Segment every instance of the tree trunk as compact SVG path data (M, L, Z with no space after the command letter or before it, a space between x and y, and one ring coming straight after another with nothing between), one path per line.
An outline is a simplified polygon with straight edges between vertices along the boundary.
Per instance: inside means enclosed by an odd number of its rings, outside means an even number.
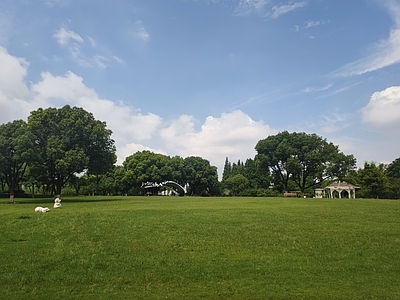
M61 196L61 192L63 184L63 179L61 175L59 175L56 181L55 191L55 195L56 197L60 197Z
M10 203L14 204L15 203L14 200L14 188L10 186Z

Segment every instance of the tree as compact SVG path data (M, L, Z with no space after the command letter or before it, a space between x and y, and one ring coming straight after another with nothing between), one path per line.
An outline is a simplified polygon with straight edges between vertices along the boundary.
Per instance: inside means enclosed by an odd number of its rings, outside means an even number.
M382 164L377 165L375 162L365 162L363 168L359 170L358 175L360 179L362 189L360 194L365 197L376 198L385 198L389 188L389 182L387 177L385 174L386 165Z
M10 202L13 203L16 190L19 188L19 184L23 180L28 164L32 161L34 156L33 149L33 145L31 141L30 135L26 128L26 123L22 120L18 120L0 125L0 169L4 179L9 189L10 198Z
M396 158L393 162L389 164L385 172L387 176L391 186L390 189L392 198L400 198L400 158Z
M191 156L184 159L184 164L185 180L189 187L189 195L201 195L208 196L215 195L219 193L219 186L217 169L215 166L211 166L208 160L195 156Z
M226 181L224 180L228 179L231 174L232 170L232 166L228 159L228 158L227 156L225 160L224 167L222 177L222 181Z
M167 156L162 154L154 153L145 149L144 151L139 151L132 155L127 157L123 163L124 168L127 172L127 180L130 181L131 186L138 188L145 182L155 182L159 183L163 182L167 180L171 180L173 171L169 164L170 158Z
M249 189L249 180L243 175L241 174L237 174L230 177L226 180L225 180L224 184L233 196L237 196L242 194L248 187Z
M397 158L391 163L387 166L387 168L386 172L389 177L400 179L400 158Z
M70 186L75 190L75 194L78 196L80 193L83 187L87 185L87 176L78 176L74 174L70 178L68 184Z
M294 182L299 189L304 194L306 190L321 183L326 179L344 177L348 171L355 167L356 159L351 155L347 156L340 152L338 147L315 134L297 133L290 133L285 131L278 134L259 141L255 148L257 152L256 158L259 160L266 170L270 169L274 176L277 184L282 184L285 190L288 191L290 182Z
M169 179L178 183L182 186L184 186L186 182L185 183L184 176L184 160L182 157L178 156L174 156L169 160L168 165L171 169L172 170L171 174L171 178Z
M36 164L46 169L50 177L52 184L52 192L60 196L62 188L72 175L86 171L90 173L97 174L104 172L115 163L116 158L114 142L111 138L112 131L106 128L106 123L96 120L91 113L87 112L83 108L71 107L67 105L59 109L53 108L44 109L40 108L32 112L28 119L28 129L32 134L35 147L38 157Z

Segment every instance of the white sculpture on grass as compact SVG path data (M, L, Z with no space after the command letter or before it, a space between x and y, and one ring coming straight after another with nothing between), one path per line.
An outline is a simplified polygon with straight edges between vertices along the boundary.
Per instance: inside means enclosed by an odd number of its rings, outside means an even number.
M35 212L39 212L44 213L49 211L51 210L47 207L39 207L41 206L35 208Z
M61 208L61 200L58 196L54 201L54 207L55 209L60 208Z

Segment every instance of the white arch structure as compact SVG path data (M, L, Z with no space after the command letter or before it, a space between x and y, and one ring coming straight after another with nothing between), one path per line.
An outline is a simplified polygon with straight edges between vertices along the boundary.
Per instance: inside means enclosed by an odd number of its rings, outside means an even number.
M180 196L184 196L186 192L186 189L176 182L172 181L164 181L166 182L158 183L148 182L142 184L142 188L147 189L155 189L159 190L163 187L167 187L173 194Z

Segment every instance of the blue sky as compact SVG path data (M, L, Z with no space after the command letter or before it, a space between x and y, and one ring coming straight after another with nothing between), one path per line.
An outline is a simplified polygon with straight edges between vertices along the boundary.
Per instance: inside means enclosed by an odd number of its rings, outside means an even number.
M116 0L1 0L0 8L0 123L26 118L32 110L42 107L80 106L93 113L96 118L107 122L116 142L119 164L128 156L144 149L173 156L197 155L207 159L221 171L226 156L233 162L255 157L254 145L260 140L284 130L315 133L338 145L343 152L356 155L359 167L366 161L390 163L400 155L400 0L315 0L293 1L259 0Z

